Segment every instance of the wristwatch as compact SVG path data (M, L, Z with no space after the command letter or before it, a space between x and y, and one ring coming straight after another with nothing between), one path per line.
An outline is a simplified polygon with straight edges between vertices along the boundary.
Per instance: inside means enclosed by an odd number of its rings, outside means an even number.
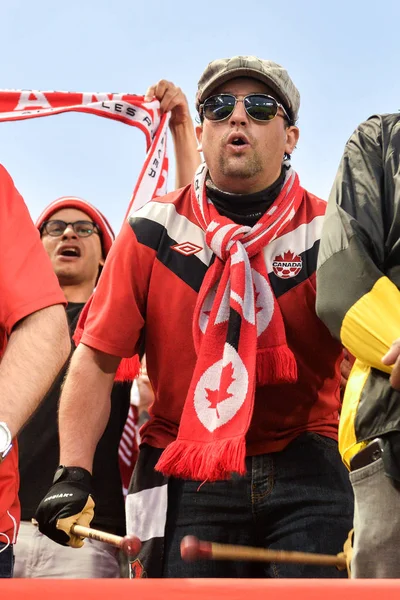
M6 423L0 421L0 464L12 447L12 436L10 431Z

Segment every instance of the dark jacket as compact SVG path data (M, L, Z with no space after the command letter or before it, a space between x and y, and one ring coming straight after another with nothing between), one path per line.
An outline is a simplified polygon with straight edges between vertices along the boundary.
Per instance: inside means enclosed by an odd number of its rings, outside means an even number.
M391 388L388 373L391 369L381 364L381 358L400 335L400 114L375 115L359 126L347 143L330 196L321 239L317 276L317 313L331 331L357 358L346 389L340 424L340 449L346 463L361 447L359 443L383 434L400 431L400 394Z

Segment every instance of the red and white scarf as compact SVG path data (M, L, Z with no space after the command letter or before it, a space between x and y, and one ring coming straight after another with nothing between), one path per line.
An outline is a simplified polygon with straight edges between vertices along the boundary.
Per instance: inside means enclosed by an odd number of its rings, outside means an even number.
M192 206L199 224L205 232L206 242L216 256L203 281L194 311L193 328L194 343L198 358L184 407L177 439L166 448L157 464L157 469L165 474L196 480L216 480L229 478L232 472L245 474L246 436L252 417L256 386L297 382L297 368L295 357L287 345L284 325L280 309L269 282L263 251L270 242L283 234L291 222L303 199L303 190L300 186L297 174L289 167L281 192L273 204L253 227L239 225L220 215L206 194L207 167L204 163L197 171L192 189Z
M138 128L145 134L147 154L126 211L126 216L133 210L137 210L154 197L161 196L167 192L168 160L167 153L167 133L170 114L160 115L160 104L157 99L146 103L143 96L120 93L70 92L24 90L0 90L0 121L14 121L49 116L67 112L83 112L118 121ZM121 361L115 380L131 380L138 374L139 366L138 356ZM85 322L91 304L92 296L84 307L75 332L74 340L77 345L82 337Z
M138 128L146 135L147 155L128 207L127 214L133 209L137 210L154 197L164 195L166 191L168 168L168 160L166 152L166 144L169 112L160 117L160 105L158 101L145 102L143 96L121 93L68 92L23 90L0 90L0 121L14 121L54 115L67 112L83 112L119 121Z

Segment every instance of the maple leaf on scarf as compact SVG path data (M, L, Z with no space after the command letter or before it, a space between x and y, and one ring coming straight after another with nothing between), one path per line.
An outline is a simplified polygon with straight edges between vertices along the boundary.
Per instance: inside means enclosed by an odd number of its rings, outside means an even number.
M231 397L233 394L229 393L228 390L230 386L235 380L234 376L233 378L234 370L231 362L222 369L219 389L214 390L207 388L205 390L207 394L207 399L210 404L209 408L215 408L216 412L217 418L221 418L220 417L218 409L218 404Z

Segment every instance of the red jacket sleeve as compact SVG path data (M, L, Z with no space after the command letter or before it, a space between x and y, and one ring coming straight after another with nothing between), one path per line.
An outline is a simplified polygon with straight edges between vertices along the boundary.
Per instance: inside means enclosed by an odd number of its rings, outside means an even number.
M36 311L54 304L66 304L65 298L59 286L57 278L53 271L51 263L44 249L38 232L31 219L27 208L22 198L16 189L8 172L0 164L0 325L8 337L14 326L19 320Z

